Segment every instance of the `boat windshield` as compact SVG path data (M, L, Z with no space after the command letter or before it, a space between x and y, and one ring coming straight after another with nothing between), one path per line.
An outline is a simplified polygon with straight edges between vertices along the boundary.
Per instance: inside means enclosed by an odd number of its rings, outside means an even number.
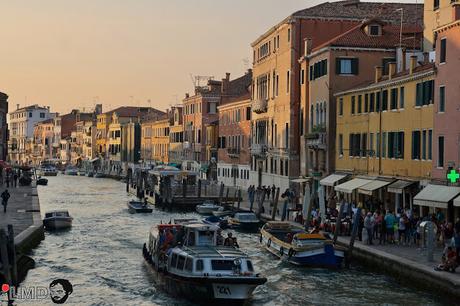
M236 265L234 260L211 260L211 264L212 270L219 271L231 271L235 269L241 269L241 264L237 265Z
M214 233L213 231L199 231L198 234L198 245L202 246L209 245L213 245L213 241Z

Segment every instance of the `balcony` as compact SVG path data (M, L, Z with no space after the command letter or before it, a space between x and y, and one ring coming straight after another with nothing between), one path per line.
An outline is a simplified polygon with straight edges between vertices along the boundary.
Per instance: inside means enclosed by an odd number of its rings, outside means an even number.
M251 149L251 154L259 158L266 158L267 153L268 149L266 144L252 144Z
M238 148L227 148L227 153L230 158L238 158L240 154L240 149Z
M251 107L253 112L259 114L267 112L268 108L268 99L264 98L260 98L262 99L253 100L252 103Z
M327 136L326 129L325 125L317 125L312 128L311 132L305 135L306 143L307 147L311 149L317 149L326 150L327 140Z

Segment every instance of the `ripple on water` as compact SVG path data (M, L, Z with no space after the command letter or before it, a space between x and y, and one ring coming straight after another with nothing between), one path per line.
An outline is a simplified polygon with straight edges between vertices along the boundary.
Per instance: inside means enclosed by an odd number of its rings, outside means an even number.
M195 214L181 214L155 210L151 215L132 215L127 212L126 202L132 198L126 194L124 184L108 179L100 179L81 177L62 176L49 178L49 186L40 186L39 191L42 214L47 210L58 209L68 209L74 218L74 225L71 231L59 233L47 233L46 238L32 254L37 264L35 269L30 271L23 285L48 285L51 280L58 278L65 278L71 281L74 286L74 291L66 304L82 305L193 305L185 300L172 298L156 287L151 273L142 260L141 249L148 236L149 228L160 221L167 222L172 218L199 217ZM437 297L429 295L421 291L399 285L394 279L375 273L353 268L340 271L298 268L281 262L258 246L260 236L246 233L237 233L240 246L252 257L257 270L268 278L268 283L257 288L250 304L259 305L411 305L441 305ZM44 301L43 305L54 305L49 301ZM27 301L23 303L36 305Z

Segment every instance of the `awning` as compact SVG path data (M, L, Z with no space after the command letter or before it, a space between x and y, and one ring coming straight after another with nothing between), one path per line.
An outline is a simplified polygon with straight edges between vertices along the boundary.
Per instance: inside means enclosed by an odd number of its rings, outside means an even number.
M453 204L454 206L459 207L460 207L460 196L458 196L458 197L454 199Z
M388 186L387 191L391 193L393 193L402 194L404 189L409 186L416 183L415 181L408 181L402 180L398 180Z
M321 180L320 181L320 185L327 186L334 186L339 181L343 179L348 176L345 174L332 174Z
M292 179L291 182L296 183L303 183L308 182L312 179L304 178L300 178L296 179Z
M337 191L346 193L350 194L351 193L356 189L371 182L372 182L372 180L357 178L351 180L336 186L335 187L334 189Z
M177 163L169 163L168 166L170 166L180 169L182 165Z
M358 190L359 193L368 195L372 195L374 191L391 184L392 181L388 181L378 180L377 179L360 187Z
M209 172L208 171L209 166L207 165L202 165L200 169L201 172L205 173Z
M440 208L448 208L448 202L455 198L456 196L460 194L460 187L437 185L429 184L423 189L415 196L413 201L414 205L425 206Z

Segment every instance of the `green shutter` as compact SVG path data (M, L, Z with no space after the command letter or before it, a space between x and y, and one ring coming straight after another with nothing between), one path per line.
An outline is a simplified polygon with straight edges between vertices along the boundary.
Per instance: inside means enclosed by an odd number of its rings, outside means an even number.
M354 75L358 75L359 73L359 59L357 58L353 58L351 64L352 62L352 74Z
M340 66L341 60L340 58L336 58L336 74L340 74L341 72Z
M415 105L417 106L421 106L423 103L423 94L422 83L417 83L416 88L416 98Z

